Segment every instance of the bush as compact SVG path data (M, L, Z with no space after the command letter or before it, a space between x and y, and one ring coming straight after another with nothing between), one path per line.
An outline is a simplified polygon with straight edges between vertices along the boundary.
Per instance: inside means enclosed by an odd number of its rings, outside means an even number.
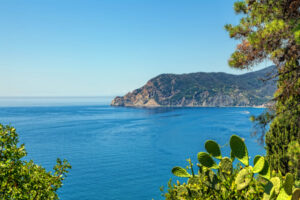
M206 141L205 146L206 152L202 152L198 153L198 174L194 174L193 165L190 159L188 159L189 165L187 168L191 170L192 174L188 173L187 170L181 167L173 167L172 172L175 176L188 178L187 183L181 184L178 180L176 184L172 184L171 179L168 185L168 191L164 195L166 200L198 199L200 200L219 199L242 200L251 199L278 200L299 199L300 191L295 184L293 175L289 173L285 176L281 176L280 174L271 173L269 165L264 156L256 156L254 159L254 166L249 166L249 160L248 151L243 139L233 134L230 139L230 143L231 153L230 157L222 157L219 145L214 141L210 140ZM236 168L233 168L232 162L236 159L239 161ZM217 164L216 160L220 161Z
M36 164L31 160L26 162L23 158L27 155L24 144L18 146L18 135L14 127L8 126L4 126L0 124L0 199L20 199L24 200L28 199L32 199L36 200L41 199L59 199L56 191L62 186L62 182L65 178L68 171L71 167L69 163L65 160L57 159L57 163L54 167L54 173L48 172L42 167Z

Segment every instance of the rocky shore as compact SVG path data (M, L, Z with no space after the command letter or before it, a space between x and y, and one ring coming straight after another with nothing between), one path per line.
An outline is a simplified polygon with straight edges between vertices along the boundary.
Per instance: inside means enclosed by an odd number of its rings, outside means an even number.
M117 96L111 103L112 106L154 107L158 107L162 106L167 107L263 107L271 100L276 89L275 80L263 81L262 80L275 71L276 67L272 66L258 71L246 73L241 75L235 75L223 73L202 73L204 72L177 75L175 74L162 74L150 80L142 87L126 94L125 96Z

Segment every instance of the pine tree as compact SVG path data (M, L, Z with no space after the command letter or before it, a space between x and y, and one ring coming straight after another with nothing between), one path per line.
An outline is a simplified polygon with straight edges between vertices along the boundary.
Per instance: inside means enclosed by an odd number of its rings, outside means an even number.
M276 77L278 77L277 86L277 90L274 95L274 119L272 116L270 128L265 136L267 156L273 170L285 174L288 172L296 173L294 168L289 167L290 158L287 152L289 143L293 141L300 143L300 69L299 65L300 59L300 0L247 0L245 1L237 1L234 5L234 9L237 14L243 14L238 25L225 24L225 28L229 33L230 37L241 41L229 60L229 65L234 68L243 69L248 69L267 59L272 61L277 67Z

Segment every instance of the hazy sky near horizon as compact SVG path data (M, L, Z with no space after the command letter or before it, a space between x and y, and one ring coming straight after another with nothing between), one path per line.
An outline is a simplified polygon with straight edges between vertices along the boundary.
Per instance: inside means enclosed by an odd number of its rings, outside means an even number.
M235 15L232 7L234 0L213 0L207 1L197 0L40 0L0 0L0 67L1 77L0 86L1 96L86 96L121 95L141 86L151 78L159 74L164 73L219 72L219 71L238 74L243 72L229 68L227 62L230 55L234 50L237 42L229 38L227 33L223 28L226 23L238 23L239 16ZM256 69L264 68L270 64L266 62L259 65Z

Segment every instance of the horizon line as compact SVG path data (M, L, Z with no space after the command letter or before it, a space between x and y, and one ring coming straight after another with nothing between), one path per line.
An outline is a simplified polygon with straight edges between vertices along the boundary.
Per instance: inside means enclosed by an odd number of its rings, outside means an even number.
M50 95L28 95L26 96L0 96L0 98L88 98L86 97L91 98L108 97L112 97L119 96L121 95L69 95L65 96L57 95L52 96Z

